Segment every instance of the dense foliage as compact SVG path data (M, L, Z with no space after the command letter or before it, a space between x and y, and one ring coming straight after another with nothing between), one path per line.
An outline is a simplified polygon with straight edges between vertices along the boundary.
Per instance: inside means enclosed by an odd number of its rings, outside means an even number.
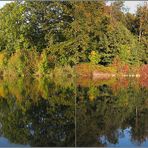
M0 69L7 74L13 74L14 72L20 75L33 73L39 75L47 74L51 68L68 65L72 66L82 62L92 62L93 64L108 65L112 64L117 59L121 61L121 63L134 65L147 64L148 60L148 19L148 4L145 3L137 8L136 15L125 11L123 1L114 2L109 6L106 5L105 1L102 0L97 2L77 2L63 1L59 2L47 1L37 2L33 1L19 2L11 2L0 9Z

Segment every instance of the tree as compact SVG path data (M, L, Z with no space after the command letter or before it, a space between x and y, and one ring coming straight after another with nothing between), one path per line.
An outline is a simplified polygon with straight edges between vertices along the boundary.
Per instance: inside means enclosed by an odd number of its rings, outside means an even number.
M141 48L141 50L143 53L143 57L142 59L143 63L147 63L148 61L148 55L147 51L148 45L148 36L147 38L148 30L148 3L146 2L142 5L144 6L140 6L137 8L136 17L136 22L135 20L137 34L139 39L139 42L142 44L143 48Z

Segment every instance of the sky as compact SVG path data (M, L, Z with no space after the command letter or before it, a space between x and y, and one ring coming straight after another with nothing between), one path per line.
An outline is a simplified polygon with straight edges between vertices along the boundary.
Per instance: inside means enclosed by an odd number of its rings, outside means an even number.
M129 8L129 12L131 13L135 13L136 11L137 5L141 4L145 1L125 1L124 6L125 4L125 7Z
M0 0L0 8L4 6L5 4L11 2L9 1L2 1Z
M134 13L136 10L137 5L140 3L142 3L142 1L125 1L125 6L129 8L129 12ZM2 1L0 0L0 9L2 7L7 3L12 2L10 1Z
M129 8L129 12L134 13L136 11L137 5L142 4L144 2L142 1L125 1L125 6Z

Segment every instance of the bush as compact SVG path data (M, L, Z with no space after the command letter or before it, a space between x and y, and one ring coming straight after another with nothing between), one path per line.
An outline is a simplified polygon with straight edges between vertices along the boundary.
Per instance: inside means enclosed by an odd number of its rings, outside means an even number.
M8 71L8 75L12 75L23 76L24 75L24 71L26 60L23 54L24 53L19 50L17 50L14 54L13 53L8 61L8 63L7 68L5 72L7 73Z
M93 51L92 50L90 56L89 54L89 59L92 64L98 64L100 61L100 55L97 53L99 52Z

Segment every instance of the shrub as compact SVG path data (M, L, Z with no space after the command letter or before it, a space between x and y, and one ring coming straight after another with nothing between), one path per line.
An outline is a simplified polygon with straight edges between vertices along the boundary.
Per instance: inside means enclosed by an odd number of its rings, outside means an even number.
M89 59L92 64L98 64L100 61L100 55L97 53L99 52L93 51L92 50L90 56L89 54Z
M9 75L13 75L22 76L24 75L24 71L26 60L23 54L24 53L19 50L17 50L14 54L13 53L8 61L7 70L5 71L7 74L7 71Z

